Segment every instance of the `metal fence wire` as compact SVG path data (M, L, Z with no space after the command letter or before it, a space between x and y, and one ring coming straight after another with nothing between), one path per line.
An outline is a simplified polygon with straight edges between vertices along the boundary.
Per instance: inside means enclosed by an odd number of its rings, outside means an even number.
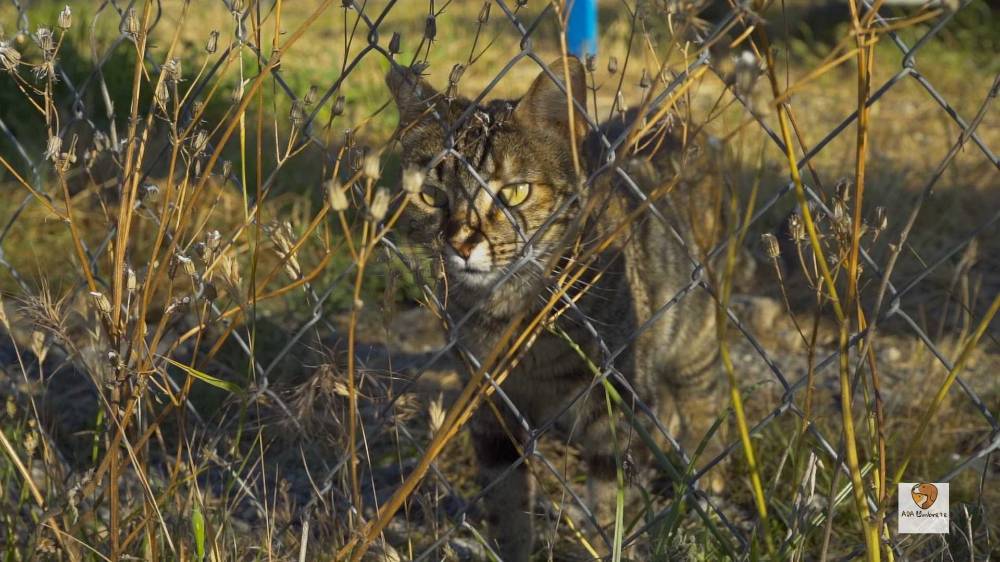
M680 518L710 531L707 551L741 559L768 546L776 557L793 557L804 525L822 528L829 513L801 499L820 466L829 467L827 488L841 513L852 492L860 495L869 522L886 519L874 532L886 551L905 559L923 539L929 550L948 544L895 533L895 502L884 497L886 453L864 448L860 469L865 484L860 492L850 486L859 466L852 466L842 425L817 423L813 386L834 396L848 388L858 431L871 433L877 408L889 416L917 415L930 402L908 403L912 395L872 387L876 330L921 347L941 367L922 362L933 394L955 374L950 407L979 414L970 442L946 451L947 469L920 475L920 480L950 482L972 471L985 483L996 466L992 457L1000 443L996 392L966 377L991 375L987 358L974 370L961 350L971 342L995 354L990 315L996 311L937 289L939 279L958 279L977 240L997 233L996 193L984 203L993 206L944 242L910 236L921 229L918 217L934 211L931 198L956 159L986 159L987 188L995 191L1000 160L979 131L1000 88L1000 75L982 95L978 113L962 116L923 71L919 56L973 2L930 4L903 16L883 3L863 0L855 5L869 29L851 32L899 49L897 68L886 78L874 74L864 107L874 110L901 89L934 105L960 134L947 142L951 149L892 212L891 225L873 226L888 243L888 251L858 251L866 292L842 345L809 345L809 360L788 358L752 321L749 310L724 294L715 276L730 244L758 261L756 278L782 283L770 273L792 269L764 257L749 232L771 231L790 208L801 225L800 193L812 214L831 223L845 213L813 164L835 142L854 142L860 114L856 109L807 148L794 121L796 144L769 89L762 32L781 36L774 19L769 22L758 5L740 2L712 6L712 16L697 22L685 20L698 11L682 2L602 2L602 13L629 22L628 44L638 52L652 36L684 48L683 65L642 74L640 114L624 131L611 134L599 128L607 111L576 106L607 155L579 190L612 173L639 203L651 198L650 188L614 156L636 130L692 104L689 88L703 82L719 83L742 136L760 134L766 145L759 151L786 168L777 177L788 177L788 156L797 158L792 181L761 181L757 206L711 249L683 245L693 272L688 283L657 306L654 316L616 345L581 312L573 316L596 341L601 356L589 358L598 372L572 402L603 392L603 381L613 381L632 413L673 448L672 494L652 502L643 518L617 536L615 527L601 526L568 464L554 419L533 425L498 381L498 357L477 357L460 343L459 334L482 311L476 306L462 317L451 317L435 262L391 226L406 194L370 169L375 158L391 169L395 142L363 148L367 124L392 112L378 105L375 117L364 115L342 136L345 107L368 95L389 100L388 90L353 92L351 80L362 68L414 68L433 77L446 75L434 54L442 43L465 37L438 20L449 10L465 9L449 2L318 2L313 13L281 21L282 4L222 0L233 20L216 24L232 34L211 32L204 62L194 74L173 31L204 7L160 0L142 2L103 1L90 7L72 6L80 35L60 34L61 19L52 32L28 4L14 0L2 23L4 173L0 265L9 276L2 287L19 300L40 293L33 263L19 259L26 245L61 255L79 273L59 274L72 280L69 301L81 300L107 346L93 357L59 336L50 345L64 349L68 369L90 384L114 423L103 423L102 449L82 490L85 501L108 501L117 492L105 473L141 472L134 452L120 452L117 461L110 451L141 438L144 447L163 447L162 455L142 453L150 487L132 498L164 497L169 466L181 442L195 465L209 464L250 525L268 525L273 552L291 558L306 556L310 534L333 534L335 546L321 557L360 557L373 544L382 560L485 556L495 548L483 519L483 496L525 462L542 485L535 503L538 547L560 558L559 533L606 553L616 545L640 560L643 556L684 557L651 550L651 545ZM697 452L683 448L652 404L645 404L615 365L618 359L658 318L694 295L708 294L727 318L730 344L738 356L734 375L745 398L763 386L775 397L739 415L746 416L748 443L736 431L721 431L727 444L684 471ZM476 8L466 37L470 56L451 70L445 95L461 92L478 104L500 91L524 91L524 71L546 73L567 7L561 2L489 1ZM492 481L469 487L470 460L438 454L475 407L493 407L529 438L518 445L520 458ZM301 474L281 521L271 520L287 460L246 463L236 428L278 425L310 439L336 442L335 454L306 462L306 454L289 447ZM438 325L446 326L444 339L418 352L394 352L389 342L424 328L393 323L394 305L365 302L358 290L375 277L387 295L404 283ZM810 468L791 476L784 462L764 463L766 511L749 500L735 500L733 488L748 489L747 443L764 449L781 426L798 437ZM301 413L302 392L289 392L289 365L302 372L315 370L335 384L332 435L322 437ZM336 78L315 86L294 72L311 63L298 61L293 43L342 39L322 31L343 23L345 44L336 46ZM221 185L219 198L234 193L243 208L233 230L213 233L188 198L216 197L208 186ZM445 132L444 143L422 174L445 160L456 162L492 193L454 135L476 115L473 106L454 122L433 114ZM324 196L300 221L275 213L270 223L261 209L307 183ZM433 400L430 415L413 417L414 398L450 365L465 364L443 403ZM490 71L483 87L469 88L465 74L484 72L477 60L499 37L515 37L518 49ZM141 52L141 80L132 100L115 98L112 66ZM70 231L108 218L100 231L19 238L33 231L22 227L45 209ZM274 123L272 154L230 165L239 145L261 143L255 111ZM113 169L96 206L83 195L93 185L72 180L74 173L95 181L91 153L110 153ZM144 433L173 400L185 420L165 444L152 444ZM220 408L191 397L211 373L240 387ZM598 93L612 115L624 112L626 69L621 67ZM840 532L833 521L835 547L844 560L867 552L863 532ZM67 59L50 54L89 37L87 73L66 70ZM209 100L226 97L215 90L239 69L229 104L216 124L205 116ZM497 287L536 267L548 270L542 259L525 252L495 282ZM801 265L817 263L806 235L780 233L781 252L805 250ZM958 340L940 337L948 306L963 310L968 321ZM45 152L14 112L41 110L33 116L47 127ZM121 536L95 547L107 556L129 553L125 534L137 521L110 532ZM140 329L133 318L148 302L163 298L162 314ZM392 15L405 11L423 37L400 36ZM373 319L380 343L360 342L358 318ZM634 221L659 221L677 233L669 217L651 204ZM722 495L708 489L713 474L740 474ZM295 176L301 159L311 158L326 180ZM888 456L890 472L910 454L896 439ZM585 61L590 82L611 57L601 54ZM19 368L44 381L44 356ZM163 291L128 292L137 275L140 284L162 282ZM273 247L277 257L259 266L254 247ZM109 20L119 22L111 40L94 40ZM835 54L853 62L854 39L842 43ZM547 223L563 219L579 194L554 211ZM483 373L476 390L460 394L473 372ZM345 213L327 190L345 188ZM998 285L986 280L979 289L992 301ZM968 540L989 541L989 521ZM716 414L732 413L733 404L725 393ZM44 515L63 517L53 496ZM771 455L791 455L791 446L771 446ZM561 295L560 306L573 310L572 292ZM270 46L269 26L285 26ZM540 232L521 232L528 248ZM763 375L741 378L750 363ZM120 239L133 231L132 247L121 248ZM906 18L921 17L920 26L905 28ZM928 304L928 284L935 284L935 304ZM901 30L924 32L913 43ZM190 273L191 282L175 280L176 271ZM824 321L833 316L828 290ZM285 272L289 284L279 290L276 280ZM851 379L838 387L838 371ZM164 530L181 524L167 517Z

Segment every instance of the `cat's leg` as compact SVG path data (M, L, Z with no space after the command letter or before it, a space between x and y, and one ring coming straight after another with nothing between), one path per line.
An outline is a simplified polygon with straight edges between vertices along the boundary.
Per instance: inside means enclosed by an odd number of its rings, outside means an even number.
M674 375L659 402L660 420L669 420L667 427L689 458L693 456L705 440L703 450L695 464L698 468L722 452L725 437L722 426L709 438L708 434L718 417L723 414L728 406L728 402L717 364L713 363L694 372L687 372L682 376ZM725 482L720 466L706 474L706 479L701 482L702 488L718 494L724 490Z
M533 530L534 484L526 463L522 462L511 470L507 470L521 458L518 448L496 418L492 408L482 405L473 416L471 427L474 446L479 466L479 480L483 486L491 486L484 498L488 523L492 537L504 562L527 562L533 549ZM526 437L516 424L506 423L507 429L515 433L514 438L520 443L525 443Z
M590 533L592 545L603 555L610 553L610 545L605 540L612 538L619 485L617 478L619 466L624 470L625 506L624 520L626 524L630 518L630 497L628 490L632 467L632 449L643 449L634 445L638 439L622 415L613 420L609 418L603 389L597 388L588 400L589 412L580 441L581 451L587 470L587 503L596 520L604 531L603 536L599 533Z

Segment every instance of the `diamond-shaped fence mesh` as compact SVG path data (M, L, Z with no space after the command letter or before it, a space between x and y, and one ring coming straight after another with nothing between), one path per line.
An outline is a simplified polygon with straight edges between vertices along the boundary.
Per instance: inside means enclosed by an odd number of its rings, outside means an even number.
M971 558L988 557L995 535L1000 360L993 319L1000 301L998 135L995 9L983 2L899 3L599 2L599 52L578 63L566 56L565 28L573 2L223 2L106 2L68 6L14 1L0 9L0 191L0 369L7 408L0 473L0 541L13 558L52 558L509 559L738 559ZM897 533L895 485L900 481L951 482L951 532L945 536ZM673 379L642 382L663 368L648 347L673 345L705 357L708 383L664 408L658 389L683 384ZM485 216L462 219L458 210L482 204L516 250L501 260ZM471 263L479 241L492 253L492 271L459 272L455 263ZM515 146L503 139L534 126L549 144ZM524 100L545 88L557 92L530 114ZM710 189L707 198L683 197L690 189Z

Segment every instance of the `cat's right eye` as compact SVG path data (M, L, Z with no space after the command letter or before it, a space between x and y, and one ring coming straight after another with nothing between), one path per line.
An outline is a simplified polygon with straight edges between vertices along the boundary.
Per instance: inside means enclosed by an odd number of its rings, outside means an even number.
M420 196L422 200L426 205L438 208L445 208L448 204L448 197L444 190L431 186L425 185L423 191L421 191Z

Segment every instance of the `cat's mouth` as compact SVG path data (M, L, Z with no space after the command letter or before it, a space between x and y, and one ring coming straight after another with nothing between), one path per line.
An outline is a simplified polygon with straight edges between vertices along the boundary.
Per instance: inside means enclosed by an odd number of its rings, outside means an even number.
M463 259L456 255L451 255L447 257L447 269L450 277L454 280L466 285L478 287L486 286L496 279L495 272L492 268L480 263Z

